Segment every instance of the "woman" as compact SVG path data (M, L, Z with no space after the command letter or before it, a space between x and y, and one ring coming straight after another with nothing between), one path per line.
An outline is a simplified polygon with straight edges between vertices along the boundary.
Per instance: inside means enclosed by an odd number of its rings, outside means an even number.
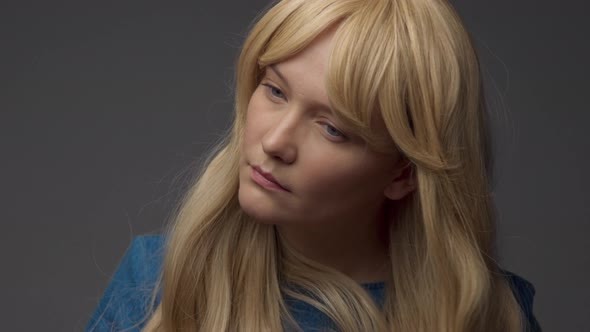
M478 59L460 18L445 0L284 0L273 6L257 21L246 40L237 63L235 116L232 129L212 154L183 201L166 237L140 237L133 242L87 329L92 330L129 328L150 331L292 331L300 330L377 331L515 331L540 330L532 314L533 285L501 269L495 260L490 141Z

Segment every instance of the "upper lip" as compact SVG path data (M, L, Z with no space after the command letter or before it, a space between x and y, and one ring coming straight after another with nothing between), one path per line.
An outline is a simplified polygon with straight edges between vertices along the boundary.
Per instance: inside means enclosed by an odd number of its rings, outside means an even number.
M288 191L290 190L288 189L284 186L277 180L276 180L270 172L266 172L261 169L261 167L257 166L253 166L253 170L254 169L264 177L270 181L271 181L278 185L284 189Z

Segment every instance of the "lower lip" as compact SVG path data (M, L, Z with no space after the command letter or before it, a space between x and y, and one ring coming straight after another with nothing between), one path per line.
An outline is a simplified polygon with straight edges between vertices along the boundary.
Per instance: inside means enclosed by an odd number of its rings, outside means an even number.
M269 189L283 192L287 192L287 190L286 190L277 184L267 179L259 173L259 172L252 168L252 172L251 175L254 182L265 188Z

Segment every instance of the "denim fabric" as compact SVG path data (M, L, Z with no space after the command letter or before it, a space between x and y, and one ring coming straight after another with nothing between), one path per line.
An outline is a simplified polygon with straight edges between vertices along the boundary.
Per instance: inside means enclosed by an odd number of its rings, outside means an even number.
M135 237L122 259L114 275L96 309L86 327L86 331L140 331L145 324L144 317L148 311L151 297L160 271L163 258L163 237L159 235L143 235ZM297 322L306 332L317 331L327 327L335 328L330 319L324 314L307 303L290 298L285 298L290 310ZM533 314L532 307L535 289L528 281L510 272L506 272L506 277L508 278L528 324L527 331L536 332L541 330ZM382 305L384 294L384 282L361 284L369 293L378 305ZM159 295L155 300L156 306L160 300Z

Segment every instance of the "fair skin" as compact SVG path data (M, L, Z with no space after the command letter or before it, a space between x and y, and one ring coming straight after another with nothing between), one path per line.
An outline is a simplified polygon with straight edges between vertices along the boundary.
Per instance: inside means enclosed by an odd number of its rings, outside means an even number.
M288 60L266 68L265 74L249 102L242 149L239 180L239 201L243 210L258 221L274 225L289 244L313 260L336 269L360 283L365 283L386 280L390 260L387 256L387 211L393 201L400 199L416 188L409 174L407 164L398 153L382 154L371 151L364 142L343 130L332 112L325 86L328 61L334 33L333 29L324 32L304 50ZM288 191L269 190L252 180L252 166L258 166L275 177ZM381 120L376 122L375 130L387 132Z

